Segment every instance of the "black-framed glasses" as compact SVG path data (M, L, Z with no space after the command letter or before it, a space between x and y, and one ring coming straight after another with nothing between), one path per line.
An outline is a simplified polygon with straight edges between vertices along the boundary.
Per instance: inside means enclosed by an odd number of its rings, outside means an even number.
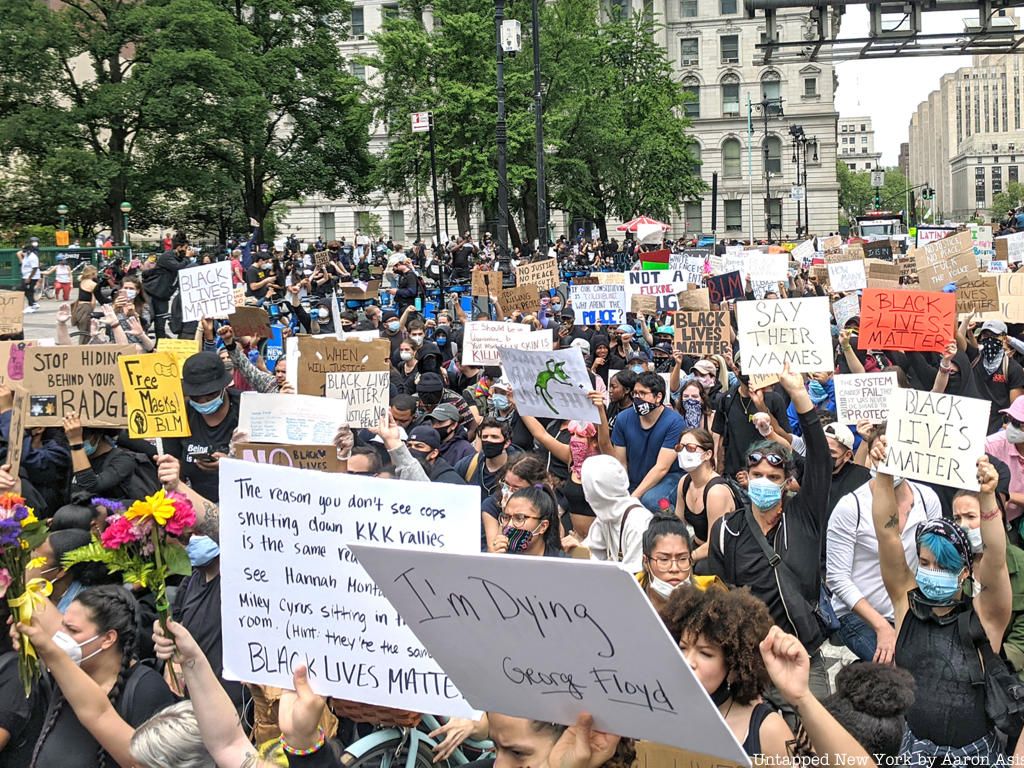
M531 520L541 520L544 518L537 516L533 516L521 514L510 515L503 512L498 515L499 525L506 526L511 522L516 527L521 527L526 525Z
M655 564L661 569L667 569L673 564L677 565L682 570L688 570L691 566L691 556L688 554L683 556L673 557L665 555L654 556L648 559Z
M767 461L772 467L782 467L786 462L785 458L777 454L755 451L748 455L747 463L749 468L758 464L762 461Z

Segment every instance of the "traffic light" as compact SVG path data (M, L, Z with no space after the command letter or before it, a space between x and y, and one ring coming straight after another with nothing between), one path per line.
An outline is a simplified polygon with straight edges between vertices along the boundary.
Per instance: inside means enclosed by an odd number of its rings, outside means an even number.
M877 211L881 209L881 199L880 188L876 187L874 194L874 207Z

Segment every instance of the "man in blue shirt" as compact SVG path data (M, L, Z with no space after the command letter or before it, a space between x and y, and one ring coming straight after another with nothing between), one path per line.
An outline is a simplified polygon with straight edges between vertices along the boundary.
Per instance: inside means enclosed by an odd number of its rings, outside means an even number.
M664 379L658 373L646 372L639 375L632 392L634 407L619 414L611 435L612 454L626 467L631 495L638 498L645 507L653 512L673 510L678 483L683 471L678 467L676 448L686 424L679 414L666 406L666 391ZM668 500L665 507L662 500Z

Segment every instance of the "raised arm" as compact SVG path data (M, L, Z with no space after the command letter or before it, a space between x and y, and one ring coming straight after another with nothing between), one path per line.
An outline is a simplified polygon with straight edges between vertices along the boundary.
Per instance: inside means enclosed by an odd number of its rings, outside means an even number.
M873 483L872 517L878 542L881 571L884 585L894 608L896 633L899 633L904 618L908 609L908 593L917 586L915 576L907 564L899 529L899 514L894 489L892 476L879 469ZM884 460L887 448L887 438L883 436L877 439L872 449L871 458L876 465Z
M569 445L560 442L546 431L541 423L534 417L520 414L520 418L535 440L538 443L554 457L565 464L571 464L571 451Z
M864 373L865 371L863 364L857 356L851 344L851 340L852 332L847 329L841 329L839 335L840 347L848 367L851 373Z
M976 579L984 588L974 597L974 606L985 629L994 652L999 653L1006 628L1010 620L1012 608L1012 593L1006 561L1006 533L1003 519L995 498L995 489L999 476L984 454L977 462L978 480L980 488L981 528L984 555L976 567Z
M944 350L932 388L932 393L944 393L948 382L948 378L952 369L950 364L954 356L957 352L957 341L951 341Z

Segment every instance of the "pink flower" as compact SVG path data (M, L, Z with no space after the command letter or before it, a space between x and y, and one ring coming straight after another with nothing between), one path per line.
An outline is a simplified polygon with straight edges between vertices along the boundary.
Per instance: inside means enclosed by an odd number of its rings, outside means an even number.
M132 525L131 521L123 516L115 516L109 521L108 525L101 535L101 542L104 547L108 549L118 549L123 545L133 543L137 540L137 534Z
M4 597L8 588L11 583L12 579L9 572L6 568L0 568L0 598Z
M193 506L184 496L174 493L168 494L173 502L175 511L173 515L166 523L165 528L168 534L175 536L179 536L188 528L194 526L196 519L195 512Z

